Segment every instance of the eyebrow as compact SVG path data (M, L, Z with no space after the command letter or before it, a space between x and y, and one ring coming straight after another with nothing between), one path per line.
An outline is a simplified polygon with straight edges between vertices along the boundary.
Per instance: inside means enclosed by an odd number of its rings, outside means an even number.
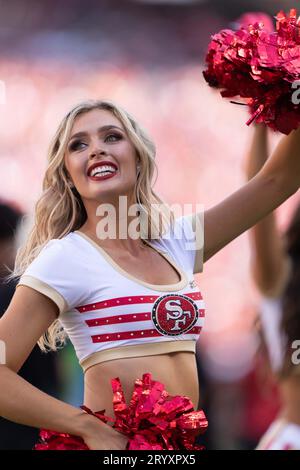
M123 129L117 126L113 125L106 125L97 129L98 134L100 132L101 132L112 129L118 129L122 131L123 131ZM87 135L88 133L89 132L82 131L80 132L79 132L70 137L69 141L77 137L82 137Z

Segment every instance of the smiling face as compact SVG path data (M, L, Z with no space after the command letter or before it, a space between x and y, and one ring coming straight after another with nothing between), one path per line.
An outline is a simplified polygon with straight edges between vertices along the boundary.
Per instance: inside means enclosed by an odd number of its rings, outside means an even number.
M110 111L99 109L94 109L77 116L72 127L65 155L65 165L69 176L83 201L92 200L99 202L114 202L119 195L126 195L132 198L136 178L136 167L138 158L135 149L128 136L121 122Z

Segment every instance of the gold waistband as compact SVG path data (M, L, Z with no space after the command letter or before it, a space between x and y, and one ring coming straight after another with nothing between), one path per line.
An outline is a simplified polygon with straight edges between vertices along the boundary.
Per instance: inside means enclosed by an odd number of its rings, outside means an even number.
M93 353L89 356L81 361L80 364L84 372L94 365L111 360L135 357L139 357L157 355L175 352L180 352L184 351L189 352L196 353L196 342L193 340L180 340L176 341L167 341L152 343L146 343L119 347Z

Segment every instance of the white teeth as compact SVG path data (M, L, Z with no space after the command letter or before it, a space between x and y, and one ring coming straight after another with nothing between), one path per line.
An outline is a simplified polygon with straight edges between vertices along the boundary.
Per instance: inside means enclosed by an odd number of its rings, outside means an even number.
M102 165L104 166L96 167L90 172L90 176L95 176L98 174L102 176L108 174L110 174L116 172L116 169L112 166L106 165Z
M105 171L103 172L98 172L94 175L92 176L99 176L97 175L101 176L105 176L113 173L109 171Z

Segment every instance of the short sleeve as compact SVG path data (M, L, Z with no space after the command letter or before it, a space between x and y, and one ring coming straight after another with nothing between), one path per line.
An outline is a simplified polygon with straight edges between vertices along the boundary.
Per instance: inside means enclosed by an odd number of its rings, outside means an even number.
M185 252L185 256L190 260L194 274L199 273L203 271L203 264L204 242L204 215L203 211L195 213L189 215L180 217L176 219L175 226L175 233L181 237L182 242L182 248Z
M46 244L37 256L31 263L20 278L17 286L24 285L32 288L48 297L58 306L60 315L78 305L81 296L80 279L78 275L79 270L73 257L71 247L66 244L63 239L53 239Z
M173 227L168 230L162 237L160 240L160 245L176 259L181 265L186 267L190 271L194 273L199 273L203 271L204 234L204 213L202 211L192 214L183 216L176 218Z

